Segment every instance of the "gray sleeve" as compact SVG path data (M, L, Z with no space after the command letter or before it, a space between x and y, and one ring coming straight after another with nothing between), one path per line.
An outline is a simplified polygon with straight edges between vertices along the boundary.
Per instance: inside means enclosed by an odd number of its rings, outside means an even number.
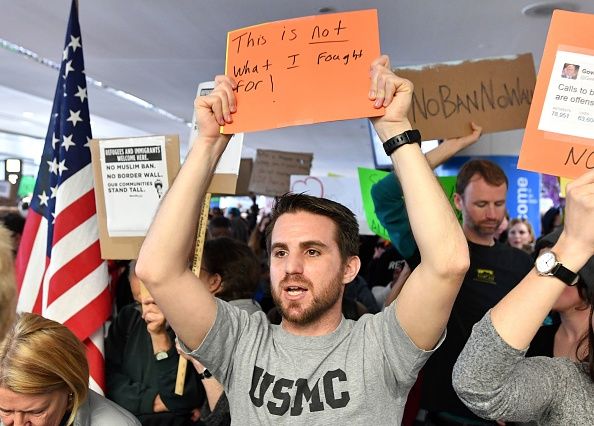
M406 333L400 324L395 313L395 302L382 311L372 316L365 334L366 344L370 349L366 350L365 357L381 357L372 361L380 364L387 364L388 368L383 370L391 375L384 377L390 389L399 389L411 387L416 380L420 370L432 354L441 344L445 338L445 331L433 350L427 351L418 348Z
M246 311L233 306L215 297L217 305L217 312L215 321L202 343L198 348L192 351L180 341L181 348L189 355L200 361L227 390L228 388L228 381L239 342L242 336L249 335L251 344L256 347L267 327L268 321L261 311L250 316Z
M114 425L129 426L140 426L141 424L137 418L125 409L91 390L90 389L87 399L80 407L75 417L74 426L90 425L95 426L110 426Z
M453 372L453 386L463 403L478 416L494 420L525 421L538 420L544 416L557 399L562 398L566 387L567 378L563 368L557 368L560 360L542 357L524 358L526 350L517 350L507 344L498 334L492 323L489 311L473 328L471 336L456 362Z

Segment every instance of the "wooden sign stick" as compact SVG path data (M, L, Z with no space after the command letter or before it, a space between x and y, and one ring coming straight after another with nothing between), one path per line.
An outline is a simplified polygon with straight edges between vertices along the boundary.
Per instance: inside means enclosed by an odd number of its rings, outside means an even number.
M205 193L199 220L194 253L194 256L192 264L192 270L195 275L198 276L200 272L201 263L204 246L206 238L206 233L208 222L208 216L210 208L211 193ZM179 356L178 366L175 389L175 394L179 395L183 395L184 391L184 386L187 367L187 360L183 357Z

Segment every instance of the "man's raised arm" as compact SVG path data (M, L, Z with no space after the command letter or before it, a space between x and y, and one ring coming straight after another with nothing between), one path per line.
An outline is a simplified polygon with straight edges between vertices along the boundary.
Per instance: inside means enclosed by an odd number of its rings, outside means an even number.
M188 267L188 260L194 244L194 238L203 199L217 164L231 136L220 134L220 126L232 122L231 114L235 111L235 96L233 92L234 82L226 76L217 76L215 89L210 95L198 97L195 101L195 107L199 133L176 179L164 198L149 230L140 252L136 268L136 273L146 286L180 339L190 348L194 349L200 345L216 318L216 306L214 298L203 284Z
M469 256L467 243L453 210L417 143L402 145L392 153L391 157L397 176L401 183L412 230L421 255L421 263L412 273L396 301L396 315L401 325L416 345L425 350L433 349L444 330L453 304L464 276L469 266ZM372 64L372 86L369 98L375 98L377 107L382 105L387 108L384 116L372 119L376 131L383 142L412 128L407 116L410 107L413 89L412 83L393 74L388 57L382 56Z

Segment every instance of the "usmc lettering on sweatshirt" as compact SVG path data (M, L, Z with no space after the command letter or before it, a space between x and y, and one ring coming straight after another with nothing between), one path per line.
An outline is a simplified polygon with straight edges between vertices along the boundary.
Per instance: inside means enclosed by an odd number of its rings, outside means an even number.
M347 390L348 380L346 373L342 369L337 369L328 371L312 383L303 378L292 379L274 376L256 365L253 370L249 397L255 407L266 409L271 415L282 416L289 411L289 416L300 416L305 409L311 412L317 412L329 409L338 409L346 407L351 399Z

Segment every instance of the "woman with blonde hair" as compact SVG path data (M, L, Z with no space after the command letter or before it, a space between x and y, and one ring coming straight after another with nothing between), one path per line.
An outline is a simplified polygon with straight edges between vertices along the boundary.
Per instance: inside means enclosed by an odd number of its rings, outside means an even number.
M535 236L533 228L530 222L523 218L514 218L509 223L508 229L507 233L508 233L507 241L510 246L523 250L531 254L534 248Z
M89 389L88 390L89 369L84 346L70 330L61 324L32 313L24 313L16 316L15 322L0 345L0 425L58 426L69 425L84 426L140 425L137 419L128 412Z

